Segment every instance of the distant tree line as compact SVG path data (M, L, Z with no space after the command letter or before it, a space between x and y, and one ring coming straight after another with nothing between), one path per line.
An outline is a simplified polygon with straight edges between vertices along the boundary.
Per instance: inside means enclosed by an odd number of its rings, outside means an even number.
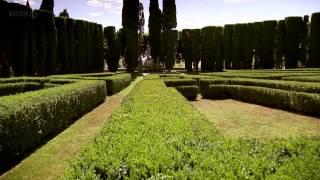
M53 0L44 0L41 5L41 10L37 10L33 11L30 7L14 3L7 3L6 1L0 0L0 22L2 23L0 37L0 77L8 77L13 74L16 76L43 76L55 74L100 72L104 70L103 43L103 27L101 25L80 20L76 20L67 18L69 15L66 10L61 13L61 17L55 17L53 13Z
M186 29L182 30L180 38L182 45L183 57L185 61L185 67L187 71L198 70L197 68L200 61L202 71L207 72L222 71L225 69L252 69L250 68L263 69L280 68L284 67L289 68L305 67L320 68L320 13L313 13L310 24L308 16L300 17L288 17L284 20L276 21L270 21L242 24L226 25L222 27L209 26L202 29Z

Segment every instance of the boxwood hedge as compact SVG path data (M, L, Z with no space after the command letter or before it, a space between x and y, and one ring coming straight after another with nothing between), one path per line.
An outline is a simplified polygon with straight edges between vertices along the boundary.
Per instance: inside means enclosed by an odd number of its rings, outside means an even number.
M30 91L38 90L43 88L43 85L39 83L31 82L21 82L17 83L1 84L0 85L0 96L12 95L13 94L25 92Z
M174 88L183 95L186 99L191 100L195 100L197 97L199 90L198 86L194 85L190 86L178 86Z
M43 90L39 90L35 92L29 92L19 95L0 97L0 166L1 168L24 156L25 153L32 150L49 137L60 132L71 124L75 120L84 113L89 111L104 100L106 96L106 87L104 81L80 81L80 82Z
M167 87L171 87L184 86L192 86L197 85L197 81L193 79L163 79L163 80Z

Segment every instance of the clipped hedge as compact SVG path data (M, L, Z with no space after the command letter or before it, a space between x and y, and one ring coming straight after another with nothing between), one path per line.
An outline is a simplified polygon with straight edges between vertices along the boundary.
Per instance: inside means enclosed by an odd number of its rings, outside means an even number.
M320 84L318 83L308 83L300 82L288 81L268 80L249 79L237 78L228 79L224 78L223 79L217 78L219 79L202 80L202 81L206 81L206 83L210 83L210 85L216 85L220 84L227 85L235 85L252 86L256 86L269 88L285 90L290 91L301 92L312 93L316 93L320 94Z
M20 158L23 157L26 152L32 150L49 137L60 132L71 124L75 120L83 114L89 111L104 100L106 96L106 90L105 83L101 81L80 81L80 82L68 85L32 92L25 93L20 95L1 97L0 102L0 165L3 166L7 165Z
M302 76L286 77L282 78L282 80L296 81L305 82L316 82L320 83L320 75L316 75L318 76Z
M197 81L193 79L165 79L163 80L167 87L171 87L184 86L195 86L197 85Z
M262 60L262 65L264 69L271 69L274 67L275 61L273 56L274 52L273 52L276 46L275 41L276 35L277 21L273 20L269 21L265 21L263 22L262 41L263 46L262 51L261 62Z
M224 43L223 41L224 47L224 56L226 69L230 69L232 60L232 55L233 51L232 47L233 41L232 42L233 30L233 25L225 25L224 28L224 39L223 37Z
M22 93L24 92L38 90L43 88L43 85L39 83L33 82L19 82L19 83L1 84L0 85L0 96L4 96L11 95L18 93Z
M320 46L320 12L316 13L313 13L311 19L310 35L309 52L309 67L320 67L320 50L319 52Z
M176 86L175 89L179 92L187 99L191 101L194 100L196 100L199 90L198 86L194 85L192 86Z
M286 67L291 68L297 68L298 62L298 60L301 60L299 45L302 41L301 38L303 34L303 21L302 17L287 17L286 19L285 17L286 37Z
M231 98L258 104L277 108L286 109L290 110L320 117L320 94L315 94L299 92L291 92L283 90L269 88L252 86L230 85L210 85L208 93L210 94L205 98L219 98L217 99L224 98Z

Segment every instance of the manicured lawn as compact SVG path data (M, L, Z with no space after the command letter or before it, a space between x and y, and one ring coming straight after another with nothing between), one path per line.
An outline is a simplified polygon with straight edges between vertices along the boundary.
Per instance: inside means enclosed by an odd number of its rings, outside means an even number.
M209 121L214 123L217 128L224 136L234 138L260 138L264 139L279 138L283 138L305 136L320 136L320 119L318 118L302 115L285 111L242 102L234 100L214 100L200 99L199 97L198 101L193 101L192 104L209 119Z

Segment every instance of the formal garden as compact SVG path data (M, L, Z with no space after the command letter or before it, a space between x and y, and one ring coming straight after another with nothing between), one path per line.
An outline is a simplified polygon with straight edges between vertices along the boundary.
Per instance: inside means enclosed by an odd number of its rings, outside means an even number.
M118 30L113 26L104 27L100 24L70 18L66 10L55 16L53 12L54 0L43 0L39 10L32 9L29 4L23 5L0 0L1 39L0 44L0 180L15 179L320 179L320 13L302 17L286 17L285 19L242 24L228 24L224 26L208 26L201 29L189 29L177 30L176 0L163 0L162 11L157 0L150 0L149 34L143 31L145 24L142 4L137 0L123 0L122 15L122 28Z

